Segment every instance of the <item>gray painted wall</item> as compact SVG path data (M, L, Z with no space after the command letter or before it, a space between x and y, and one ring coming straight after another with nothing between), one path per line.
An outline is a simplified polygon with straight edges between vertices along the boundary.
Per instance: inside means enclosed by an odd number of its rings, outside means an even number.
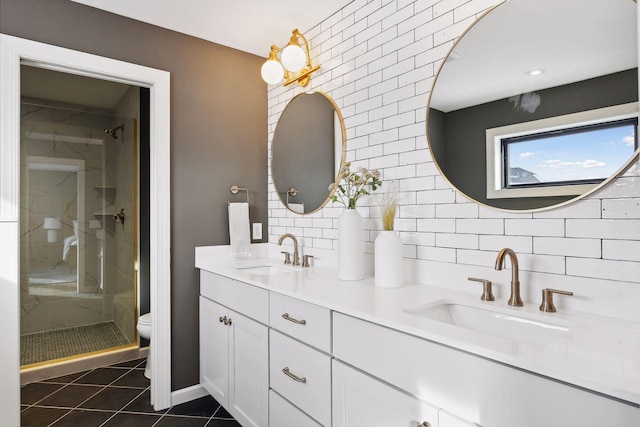
M0 0L0 33L16 36L169 71L171 75L171 139L172 351L172 389L176 390L198 383L198 304L199 282L197 271L194 267L194 246L229 244L226 202L242 195L233 196L228 189L233 183L251 190L251 222L261 222L267 227L267 88L259 76L263 58L65 0Z

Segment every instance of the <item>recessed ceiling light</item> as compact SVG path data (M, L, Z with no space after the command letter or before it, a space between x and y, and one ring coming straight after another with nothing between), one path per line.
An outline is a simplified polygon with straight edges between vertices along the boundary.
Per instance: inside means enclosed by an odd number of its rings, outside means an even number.
M534 69L526 71L525 74L531 76L538 76L546 72L546 71L547 70L539 68L541 69Z

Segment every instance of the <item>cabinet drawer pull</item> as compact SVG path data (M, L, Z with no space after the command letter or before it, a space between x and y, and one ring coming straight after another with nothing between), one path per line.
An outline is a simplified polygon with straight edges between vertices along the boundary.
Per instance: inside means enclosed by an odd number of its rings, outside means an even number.
M289 313L285 313L281 316L286 320L287 320L296 324L305 325L306 325L306 320L298 320L289 316Z
M306 383L306 377L299 377L295 375L290 372L288 367L286 367L282 369L282 372L290 378L297 382Z

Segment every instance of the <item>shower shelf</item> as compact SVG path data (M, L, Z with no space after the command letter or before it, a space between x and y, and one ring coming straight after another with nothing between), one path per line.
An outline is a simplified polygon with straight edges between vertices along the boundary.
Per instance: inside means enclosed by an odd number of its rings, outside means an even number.
M117 214L115 213L117 212L95 212L91 214L96 218L96 219L101 220L105 217L112 217Z
M116 188L115 186L94 186L93 188L99 193L102 198L110 204L114 202L115 198Z

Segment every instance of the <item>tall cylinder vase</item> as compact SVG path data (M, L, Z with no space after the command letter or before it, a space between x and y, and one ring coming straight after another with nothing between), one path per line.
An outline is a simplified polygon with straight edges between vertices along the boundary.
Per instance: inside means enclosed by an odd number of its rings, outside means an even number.
M338 235L337 239L338 243L337 251L338 261L338 279L355 281L364 279L364 253L363 230L363 220L360 214L354 209L345 209L338 219Z
M403 265L402 242L396 231L381 231L375 240L374 248L375 252L374 260L375 270L375 277L374 282L376 287L393 288L397 288L402 286L403 282L403 274L402 263Z

